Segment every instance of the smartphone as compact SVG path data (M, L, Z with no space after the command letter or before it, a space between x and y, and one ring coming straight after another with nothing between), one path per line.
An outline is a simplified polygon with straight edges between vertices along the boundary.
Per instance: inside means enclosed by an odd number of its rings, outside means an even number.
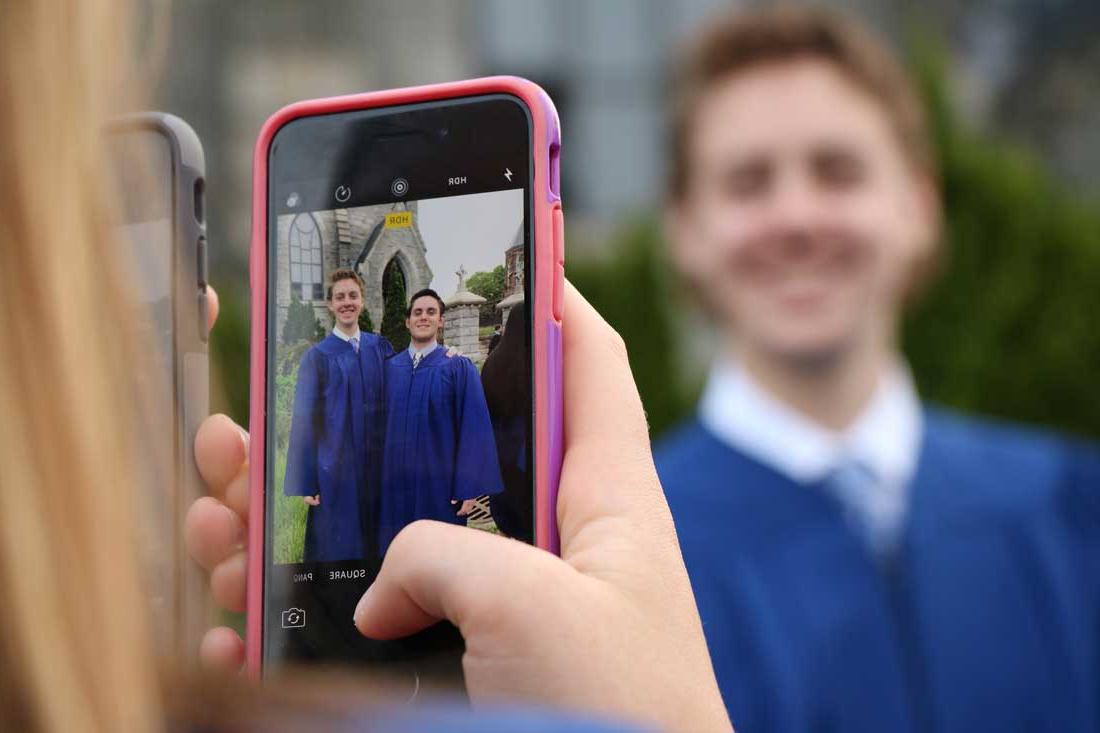
M203 148L194 130L180 118L160 112L148 112L113 121L107 128L107 148L119 198L115 238L137 306L136 318L153 372L135 375L147 385L143 419L157 425L147 436L146 456L150 458L149 474L141 491L142 533L146 566L146 582L152 602L157 643L163 653L192 658L208 622L203 573L185 554L182 532L184 516L191 503L204 493L192 450L198 426L208 413L208 383L207 260L205 230L205 176ZM168 477L159 466L169 466Z
M393 681L448 683L460 674L462 639L446 622L405 640L382 642L364 639L351 624L355 604L376 576L389 545L405 525L423 518L502 534L558 552L554 507L561 455L561 330L563 287L563 222L559 192L560 125L552 102L537 85L519 78L499 77L294 103L268 119L255 149L252 251L251 486L247 662L253 676L292 663L328 663L371 667Z

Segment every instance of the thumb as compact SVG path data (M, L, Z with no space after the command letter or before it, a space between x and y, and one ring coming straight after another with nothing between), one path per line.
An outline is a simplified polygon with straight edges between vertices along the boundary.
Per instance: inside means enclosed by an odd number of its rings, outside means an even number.
M394 639L412 634L445 619L453 623L468 637L481 620L496 615L504 603L515 605L517 597L537 605L536 593L519 593L516 589L529 588L548 573L574 572L548 553L517 541L447 523L422 520L409 525L400 532L387 550L379 575L361 599L354 613L354 624L363 635L376 639Z

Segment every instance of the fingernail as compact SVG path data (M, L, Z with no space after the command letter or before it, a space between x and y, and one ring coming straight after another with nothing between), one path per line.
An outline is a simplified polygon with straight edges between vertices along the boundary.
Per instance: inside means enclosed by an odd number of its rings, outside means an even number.
M373 582L365 592L357 604L356 608L353 615L353 622L356 627L358 627L365 616L370 603L369 599L374 586Z
M234 425L237 429L243 447L245 460L247 462L249 457L250 439L248 432L238 425Z

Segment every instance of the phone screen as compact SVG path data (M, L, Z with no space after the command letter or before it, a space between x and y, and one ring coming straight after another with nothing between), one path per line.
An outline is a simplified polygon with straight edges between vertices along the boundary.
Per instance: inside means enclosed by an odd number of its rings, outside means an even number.
M404 526L424 518L533 541L531 321L525 303L531 299L530 122L526 107L508 95L489 96L299 118L278 131L269 150L265 570L264 666L310 661L382 665L390 676L401 672L445 678L458 673L462 639L445 623L404 641L378 642L361 637L351 623L356 602L374 579L389 546Z
M120 128L108 134L108 150L120 198L115 236L126 281L130 286L136 312L133 321L139 330L137 335L146 363L132 375L141 384L140 421L157 429L147 431L144 453L148 477L140 494L143 521L141 526L146 566L146 579L159 637L167 646L172 638L178 581L176 563L178 538L174 474L161 469L176 466L179 427L176 415L174 314L175 252L173 230L173 167L170 141L159 131L135 124Z

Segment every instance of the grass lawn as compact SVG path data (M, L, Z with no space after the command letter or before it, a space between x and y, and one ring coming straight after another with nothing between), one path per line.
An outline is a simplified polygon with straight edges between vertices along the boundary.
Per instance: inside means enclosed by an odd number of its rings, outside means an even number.
M305 522L308 508L299 496L288 497L283 495L283 486L286 464L286 455L279 455L276 459L274 480L271 489L276 492L274 531L274 562L278 564L301 563L303 558Z

